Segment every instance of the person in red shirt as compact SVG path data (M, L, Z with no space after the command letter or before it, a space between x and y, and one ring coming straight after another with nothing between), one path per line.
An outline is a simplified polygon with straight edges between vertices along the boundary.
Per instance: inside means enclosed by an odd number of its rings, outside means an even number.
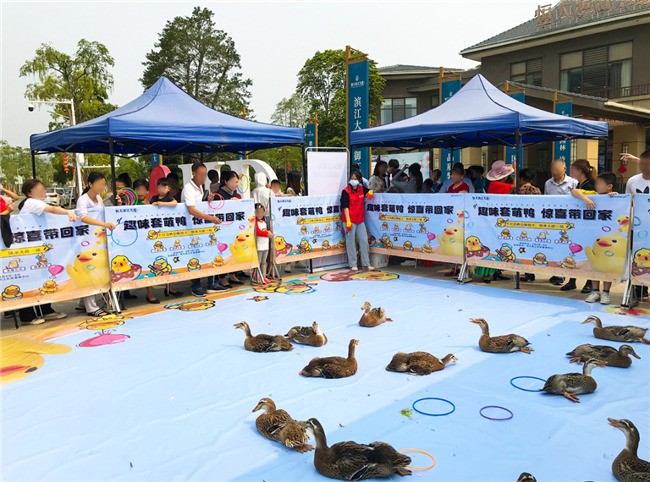
M511 194L514 190L514 186L511 182L507 182L512 174L514 173L514 167L501 160L497 160L492 165L491 169L485 177L490 181L488 188L488 194Z
M362 176L358 170L351 171L349 183L342 192L341 197L341 219L345 227L346 240L346 248L350 269L354 271L358 270L357 263L357 249L356 244L358 243L361 256L362 267L369 270L374 270L369 261L369 246L366 227L364 222L365 198L372 199L374 196L373 191L367 189L361 184Z
M452 169L450 176L453 184L447 188L447 193L469 193L469 187L464 180L465 174L465 170L462 164L456 164Z

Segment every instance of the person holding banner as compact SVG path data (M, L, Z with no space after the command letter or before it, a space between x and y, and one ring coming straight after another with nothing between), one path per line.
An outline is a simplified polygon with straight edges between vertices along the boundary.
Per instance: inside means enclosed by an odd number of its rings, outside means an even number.
M628 194L634 194L639 193L650 194L650 150L646 150L638 157L625 153L621 154L621 160L626 162L632 160L637 161L639 166L640 173L630 177L626 183L626 187L625 192Z
M350 175L349 183L342 192L341 197L342 222L345 223L346 235L346 248L350 269L354 271L358 271L357 260L358 257L356 245L358 241L361 258L362 267L369 270L374 270L369 261L369 246L366 226L364 221L365 205L365 198L372 199L374 196L373 191L369 190L361 185L362 174L358 171L352 171Z
M192 176L191 181L186 184L182 191L182 200L185 204L188 211L191 216L216 224L220 224L221 220L217 217L206 214L200 211L196 207L197 203L202 202L204 191L203 187L207 176L207 169L204 163L196 162L191 166ZM193 278L191 281L191 290L193 295L201 297L205 296L206 292L201 285L201 278ZM208 279L207 293L214 293L226 289L217 283L215 277L211 276Z
M112 231L116 228L113 223L101 221L88 216L88 210L98 210L103 211L104 205L101 194L106 190L107 184L105 176L101 172L92 171L88 177L88 185L84 192L77 201L76 209L79 219L84 223L90 225L98 226ZM109 313L100 308L96 301L95 295L85 297L81 299L86 312L89 316L98 317L105 316Z
M27 197L19 205L20 210L19 215L35 215L39 216L45 213L60 215L67 215L70 222L75 222L77 218L74 212L66 210L58 206L50 206L45 202L46 192L45 187L41 181L37 179L32 179L25 181L22 187L22 193ZM35 306L19 309L18 311L22 324L31 325L43 324L45 321L65 319L67 314L57 312L53 309L50 303L40 304L38 312Z

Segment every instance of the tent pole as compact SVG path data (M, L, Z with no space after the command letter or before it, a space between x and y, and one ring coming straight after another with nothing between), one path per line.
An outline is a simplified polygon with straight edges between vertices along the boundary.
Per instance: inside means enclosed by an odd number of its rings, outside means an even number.
M300 147L302 155L302 167L304 183L305 188L305 192L308 193L308 183L307 162L307 158L306 147L305 143L304 143L300 145Z
M116 188L116 174L115 163L114 146L114 142L111 136L108 140L109 146L109 150L111 171L112 181L111 179L112 197L112 201L114 205L117 205L116 200L117 189Z
M520 181L519 176L520 154L521 146L521 137L520 130L518 127L515 132L515 145L516 149L515 158L515 193L517 193L519 189L519 185ZM515 275L516 287L515 289L520 289L520 273L518 270Z
M32 175L33 179L36 179L36 168L35 157L35 153L32 149L31 151L31 155L32 171Z

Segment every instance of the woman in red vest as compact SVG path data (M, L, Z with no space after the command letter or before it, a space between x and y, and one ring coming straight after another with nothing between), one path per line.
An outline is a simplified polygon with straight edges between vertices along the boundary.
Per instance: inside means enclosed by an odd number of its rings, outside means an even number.
M370 270L374 270L369 261L369 246L366 227L364 222L365 198L372 199L374 196L372 191L365 188L361 182L362 176L359 171L353 170L350 175L349 183L342 192L341 197L341 206L342 214L341 218L346 230L346 248L350 269L354 271L358 270L357 263L357 249L356 244L358 243L361 256L362 267Z

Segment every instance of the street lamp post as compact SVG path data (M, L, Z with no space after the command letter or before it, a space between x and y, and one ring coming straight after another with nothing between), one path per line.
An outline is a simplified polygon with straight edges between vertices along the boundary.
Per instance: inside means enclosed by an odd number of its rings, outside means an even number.
M47 104L51 105L62 104L70 105L71 114L70 119L70 125L72 126L76 125L76 119L73 99L64 99L62 100L29 100L29 104L28 109L30 112L34 110L34 104ZM75 183L77 191L76 196L79 197L82 191L82 184L81 167L85 162L83 153L75 153ZM34 154L32 151L32 169L35 177L35 161Z

